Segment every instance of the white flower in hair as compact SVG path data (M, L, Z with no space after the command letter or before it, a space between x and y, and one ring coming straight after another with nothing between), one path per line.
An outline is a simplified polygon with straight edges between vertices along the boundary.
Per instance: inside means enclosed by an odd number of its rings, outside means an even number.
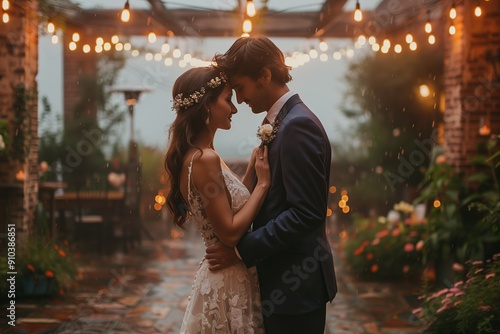
M188 96L190 97L184 97L182 93L177 94L174 98L172 109L178 112L182 109L185 109L201 101L201 100L206 92L206 87L212 88L216 88L223 84L223 83L227 83L227 77L221 72L218 76L208 81L205 86L201 87L199 90L195 91Z

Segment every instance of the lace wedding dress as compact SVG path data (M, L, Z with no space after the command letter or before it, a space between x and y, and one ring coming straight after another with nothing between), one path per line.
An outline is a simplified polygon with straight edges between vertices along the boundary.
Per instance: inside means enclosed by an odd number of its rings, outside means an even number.
M259 287L255 267L248 268L241 262L227 268L213 272L208 270L209 265L207 260L203 257L197 272L181 328L181 333L193 334L198 333L215 333L220 334L239 333L264 333ZM205 245L209 246L219 242L218 238L206 216L203 206L203 198L191 182L193 155L188 170L188 198L191 214L204 240ZM248 199L250 195L247 189L235 175L225 166L221 166L226 186L231 196L233 214L237 213Z

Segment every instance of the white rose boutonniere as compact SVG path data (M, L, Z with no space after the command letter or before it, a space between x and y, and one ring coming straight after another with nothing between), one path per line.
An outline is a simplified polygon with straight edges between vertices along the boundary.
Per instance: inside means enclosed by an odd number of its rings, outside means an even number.
M270 143L276 136L277 128L273 127L273 125L269 124L264 124L260 126L259 125L257 132L257 137L262 141L262 145L266 145Z

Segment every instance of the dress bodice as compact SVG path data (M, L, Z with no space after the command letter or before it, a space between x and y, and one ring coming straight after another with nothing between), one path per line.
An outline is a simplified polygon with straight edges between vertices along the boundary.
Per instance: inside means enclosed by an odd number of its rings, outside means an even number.
M205 245L208 246L215 244L219 240L208 218L204 209L204 206L207 200L199 190L194 185L191 180L191 175L193 167L193 159L197 152L196 152L191 159L188 169L188 196L189 208L192 215L203 238ZM221 165L223 177L231 198L231 207L234 216L243 206L248 199L250 195L248 190L233 172L231 172L226 166Z

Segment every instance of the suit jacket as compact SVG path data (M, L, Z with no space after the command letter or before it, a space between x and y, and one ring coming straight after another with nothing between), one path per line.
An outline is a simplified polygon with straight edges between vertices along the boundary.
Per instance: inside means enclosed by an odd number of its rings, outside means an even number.
M247 267L256 265L258 273L264 314L301 314L315 310L334 298L337 290L332 254L326 235L325 225L331 158L331 147L325 131L320 121L301 100L298 95L293 95L283 106L288 112L282 121L276 137L269 145L269 161L271 173L271 185L264 203L253 224L253 230L244 235L236 247Z

